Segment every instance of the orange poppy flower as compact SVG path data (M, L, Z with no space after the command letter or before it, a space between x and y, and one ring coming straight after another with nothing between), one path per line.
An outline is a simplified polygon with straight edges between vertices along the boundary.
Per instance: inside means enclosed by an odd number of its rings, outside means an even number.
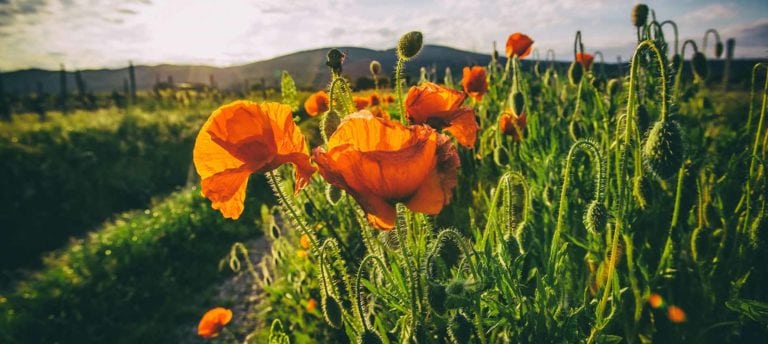
M686 322L687 318L686 314L681 308L677 306L672 305L667 308L668 313L668 317L671 322L676 323L681 323Z
M319 91L309 96L310 97L305 101L304 105L305 111L312 117L316 116L325 112L329 110L329 98L328 94L324 91Z
M303 250L298 250L296 253L297 257L302 258L307 258L309 254L308 253L307 251Z
M391 95L387 95L384 100L388 103L392 103L396 100L394 96L390 94Z
M366 108L370 103L370 102L369 98L356 96L352 98L354 99L353 100L358 111Z
M307 303L306 308L307 311L309 312L313 312L317 307L317 302L314 298L310 298Z
M198 335L206 339L208 339L217 336L224 326L228 324L231 320L233 315L231 310L220 307L216 307L206 312L201 319L198 325Z
M405 99L406 117L414 124L426 124L438 130L444 129L453 135L461 145L473 148L479 127L475 118L474 110L469 107L461 107L466 97L465 93L440 86L430 82L425 82L421 85L411 87Z
M488 87L485 68L478 66L474 66L472 67L463 67L463 73L462 84L464 91L479 102L487 91Z
M201 184L202 194L212 201L212 208L220 210L224 217L238 219L244 208L245 191L249 175L253 173L264 173L275 169L286 162L295 165L296 174L295 187L297 192L308 183L315 169L310 162L304 137L294 123L289 106L276 103L257 103L246 101L236 101L216 109L203 126L197 136L193 152L193 159L196 169L202 180Z
M534 42L530 37L524 34L518 32L510 35L506 43L506 57L511 58L515 55L521 59L527 56L531 53L532 49L532 45Z
M369 100L370 106L379 106L381 103L381 98L378 94L374 93L373 93L369 96Z
M664 301L661 295L657 294L658 293L654 293L649 296L648 301L648 302L653 309L657 309L663 306L664 305Z
M311 242L309 236L305 234L303 234L300 238L300 246L305 250L310 248Z
M500 129L504 135L509 135L516 141L521 141L524 135L525 129L527 122L527 118L525 113L523 113L518 116L516 116L513 112L508 110L502 113L499 120Z
M582 64L582 65L586 71L589 71L593 62L594 58L594 56L590 54L584 53L580 53L580 52L576 54L576 61Z
M327 142L328 151L320 147L313 149L313 158L318 165L320 174L331 184L344 190L356 199L373 225L381 229L390 229L394 227L396 215L395 203L400 202L413 211L429 214L438 214L450 200L453 189L456 185L459 161L456 149L447 136L437 133L434 129L424 125L405 126L397 122L375 117L368 111L364 110L347 116Z

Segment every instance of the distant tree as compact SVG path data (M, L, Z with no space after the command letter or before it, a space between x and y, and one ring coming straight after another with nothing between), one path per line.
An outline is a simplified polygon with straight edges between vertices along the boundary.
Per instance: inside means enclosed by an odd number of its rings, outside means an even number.
M366 90L375 88L375 81L371 78L364 76L362 76L356 79L354 88L357 92L358 91Z

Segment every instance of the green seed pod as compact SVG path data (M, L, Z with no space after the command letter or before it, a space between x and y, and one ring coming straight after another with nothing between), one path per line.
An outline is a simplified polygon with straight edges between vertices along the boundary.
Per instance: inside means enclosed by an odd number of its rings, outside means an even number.
M400 38L396 51L398 56L400 60L406 61L411 59L417 55L420 51L422 47L423 41L423 36L421 32L417 31L413 31L405 34Z
M326 65L330 68L336 73L341 73L342 69L342 65L346 56L346 55L337 49L331 49L327 54L327 60Z
M598 202L594 199L587 207L585 212L583 221L585 226L589 232L594 234L601 233L604 229L607 223L608 216L608 212L603 203Z
M446 289L443 285L430 283L428 288L428 301L431 308L435 313L439 314L443 314L446 310L445 303L447 295Z
M449 337L454 344L462 344L469 343L473 332L473 324L468 320L466 316L461 313L456 313L450 320L448 326Z
M574 61L571 64L568 71L568 75L570 83L575 86L579 84L580 83L584 73L583 68L583 66L579 63Z
M493 54L493 56L494 60L498 61L499 59L499 53L498 51L494 49Z
M608 81L607 86L607 91L608 95L612 98L616 97L617 95L621 89L622 85L620 80L618 79L612 79Z
M518 116L523 113L524 109L525 101L524 97L522 93L518 91L514 91L512 95L512 108L515 115Z
M341 328L342 324L342 312L341 307L337 300L333 296L329 295L322 300L322 307L325 320L330 325L335 328Z
M724 51L724 46L722 42L716 42L715 47L715 54L716 58L721 58L722 55Z
M700 52L696 52L693 56L692 60L693 72L700 78L705 80L708 76L708 67L706 58L704 54Z
M452 295L461 295L464 293L465 289L465 281L461 279L457 279L452 281L446 286L446 293Z
M672 58L671 67L672 69L676 70L681 67L682 58L681 55L676 53L677 54L674 54Z
M507 166L509 163L509 158L507 154L505 149L502 147L498 147L494 150L493 157L494 161L498 166L503 167Z
M336 130L340 124L341 120L340 116L338 114L335 110L331 109L325 113L321 122L320 126L324 141L327 142L332 135Z
M651 172L662 179L668 179L676 173L682 164L684 156L684 149L681 130L678 124L672 120L665 119L655 123L648 135L642 149L642 153L646 167Z
M378 333L370 329L367 329L361 333L359 338L358 340L358 344L381 344L383 343L381 338Z
M633 9L631 19L634 26L639 28L644 26L646 24L649 10L648 6L644 4L637 4Z
M328 202L335 206L342 198L344 195L343 190L340 189L332 185L328 184L325 191L326 199Z
M647 129L649 125L650 119L650 115L648 110L646 106L642 104L640 104L637 109L636 117L636 121L638 128L641 133L644 133Z
M379 61L375 60L372 60L369 66L370 70L373 75L377 75L380 73L381 69L381 65Z

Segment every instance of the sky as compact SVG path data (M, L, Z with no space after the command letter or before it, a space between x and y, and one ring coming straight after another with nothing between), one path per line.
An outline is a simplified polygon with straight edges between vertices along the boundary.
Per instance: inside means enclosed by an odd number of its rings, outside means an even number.
M240 65L304 50L331 47L354 46L383 50L394 47L400 35L411 30L422 30L425 44L443 45L481 53L490 53L495 40L502 55L507 36L515 31L525 33L533 39L543 58L546 51L552 48L558 60L570 60L575 32L581 30L586 52L602 51L607 62L615 61L620 55L625 62L631 54L636 41L634 28L630 21L631 9L638 1L625 0L495 0L483 1L449 0L410 1L404 0L278 0L0 0L0 69L5 71L31 68L58 69L61 63L68 69L119 68L128 64L153 65L168 63L222 66ZM681 46L684 39L694 39L700 46L706 29L716 28L723 39L736 38L736 58L768 58L768 0L719 1L703 0L643 1L654 10L658 21L672 19L678 23ZM708 47L711 56L715 38L710 36ZM671 27L665 26L666 37L673 38Z

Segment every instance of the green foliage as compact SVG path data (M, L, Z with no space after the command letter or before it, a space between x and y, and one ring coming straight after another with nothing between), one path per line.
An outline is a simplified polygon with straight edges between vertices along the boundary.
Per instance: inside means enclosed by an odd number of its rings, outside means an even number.
M13 122L0 124L0 160L5 165L0 171L0 202L5 209L0 214L4 238L0 243L0 268L5 269L30 264L41 252L60 247L69 236L82 234L116 212L146 206L152 196L167 193L184 184L190 175L191 151L196 134L207 113L198 112L189 114L181 111L154 113L129 112L125 113L112 110L101 110L94 113L80 112L64 117L51 116L49 121L42 123L30 116L16 116Z
M299 104L297 88L293 79L287 71L283 71L281 78L281 91L282 103L291 107L291 111L295 112L299 110Z
M232 221L223 219L218 211L211 209L209 201L199 195L199 189L187 189L173 194L149 209L121 214L114 221L91 233L85 239L73 241L65 248L46 257L44 268L21 280L6 294L0 296L0 343L135 343L150 339L154 342L177 342L188 334L174 331L180 323L188 324L191 332L204 312L215 305L209 303L214 282L219 281L218 262L226 253L231 242L255 235L253 220ZM258 199L248 201L244 218L256 219ZM251 192L266 185L262 182L253 184Z

